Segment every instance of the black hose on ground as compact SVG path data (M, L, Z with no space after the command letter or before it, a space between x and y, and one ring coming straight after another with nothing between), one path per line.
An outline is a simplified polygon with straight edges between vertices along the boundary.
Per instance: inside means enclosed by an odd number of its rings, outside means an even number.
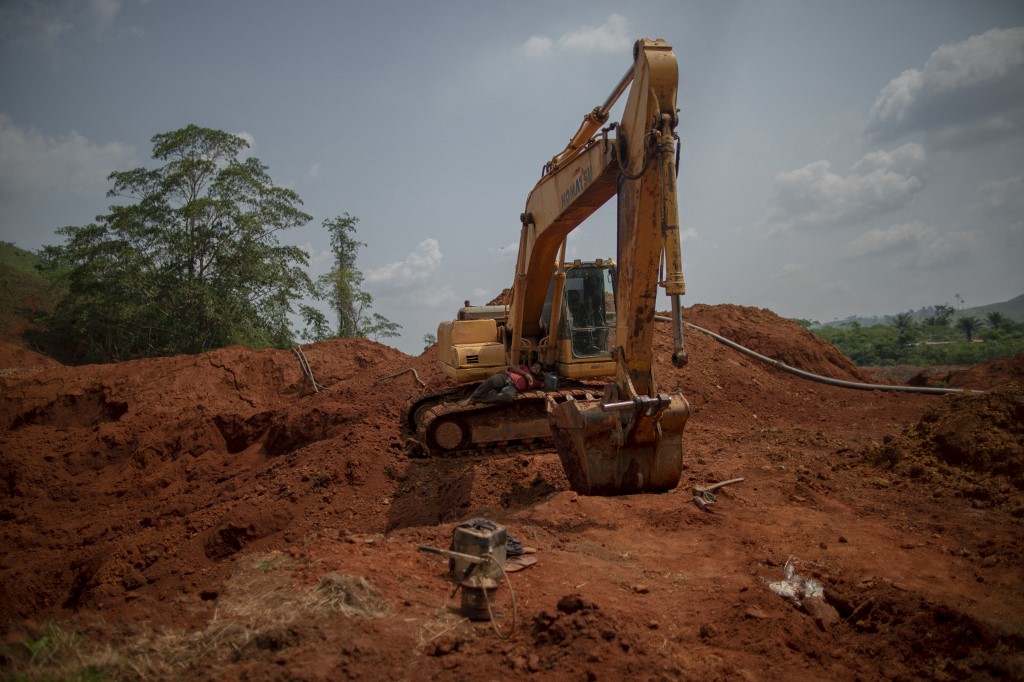
M861 390L874 390L896 392L919 393L940 395L965 392L978 393L983 393L983 391L968 389L903 386L857 382L826 377L795 368L751 350L718 334L688 322L685 322L687 327L710 336L725 345L731 348L786 372L790 373L805 379L840 387ZM671 318L664 316L655 316L655 321L672 322Z

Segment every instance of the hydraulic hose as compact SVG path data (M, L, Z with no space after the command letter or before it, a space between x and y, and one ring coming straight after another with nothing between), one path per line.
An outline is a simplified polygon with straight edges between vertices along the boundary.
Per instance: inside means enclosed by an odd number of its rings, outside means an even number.
M694 330L710 336L722 344L781 370L805 379L840 387L861 390L871 390L942 395L961 392L982 393L984 392L970 389L900 386L863 383L826 377L795 368L772 358L767 357L711 331L690 323L686 322L686 326ZM655 321L672 322L671 318L664 316L655 316Z

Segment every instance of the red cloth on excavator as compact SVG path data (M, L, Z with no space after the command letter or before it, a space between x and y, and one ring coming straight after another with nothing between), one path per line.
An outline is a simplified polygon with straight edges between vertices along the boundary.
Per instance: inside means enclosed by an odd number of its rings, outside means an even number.
M522 391L534 388L539 388L543 386L543 382L532 375L529 368L524 365L517 366L524 372L525 376L506 370L506 373L515 385L517 391Z

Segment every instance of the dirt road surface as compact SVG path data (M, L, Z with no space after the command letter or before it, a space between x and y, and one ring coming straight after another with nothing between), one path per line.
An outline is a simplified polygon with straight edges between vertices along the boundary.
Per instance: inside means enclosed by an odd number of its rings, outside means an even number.
M315 380L326 388L316 393L293 352L231 348L200 355L67 368L11 344L0 346L0 575L6 596L0 601L1 665L6 676L94 666L112 679L334 680L339 679L765 680L1024 679L1024 356L958 374L950 382L986 392L944 397L848 390L805 381L750 359L692 331L687 338L690 362L683 370L670 367L671 342L665 324L658 329L656 374L661 390L681 390L694 408L685 433L685 468L679 488L666 494L597 498L571 493L555 452L449 461L410 458L401 424L403 407L422 390L411 373L382 378L412 367L431 390L447 385L429 352L416 358L368 340L336 340L303 347ZM444 558L417 550L417 545L448 546L455 524L475 516L495 521L535 552L536 564L511 575L495 595L496 623L468 621L458 615ZM686 319L801 369L843 379L874 381L822 340L765 310L724 305L687 308ZM825 597L794 603L771 590L787 568L821 586ZM693 504L691 488L740 477L705 511ZM28 661L29 653L77 632L60 656Z

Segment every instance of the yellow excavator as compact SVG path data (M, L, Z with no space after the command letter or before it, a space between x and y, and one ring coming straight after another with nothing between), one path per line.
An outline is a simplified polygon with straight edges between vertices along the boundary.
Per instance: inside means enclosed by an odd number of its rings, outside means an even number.
M544 166L541 178L530 193L521 220L521 235L511 299L502 305L472 306L467 302L454 319L438 325L437 348L441 368L460 387L420 398L409 409L408 425L427 454L445 456L543 447L555 443L572 489L584 495L606 495L665 491L677 486L682 470L682 435L690 410L683 395L659 393L652 370L657 285L663 287L671 302L674 340L673 365L686 364L680 297L686 290L682 272L676 182L678 150L676 97L679 73L674 52L663 40L637 40L632 64L603 105L588 113L565 149ZM613 196L618 198L616 259L565 262L567 235ZM524 390L508 403L473 404L463 400L475 384L510 365L541 363L546 375L544 390ZM629 89L621 121L608 124L610 108Z

